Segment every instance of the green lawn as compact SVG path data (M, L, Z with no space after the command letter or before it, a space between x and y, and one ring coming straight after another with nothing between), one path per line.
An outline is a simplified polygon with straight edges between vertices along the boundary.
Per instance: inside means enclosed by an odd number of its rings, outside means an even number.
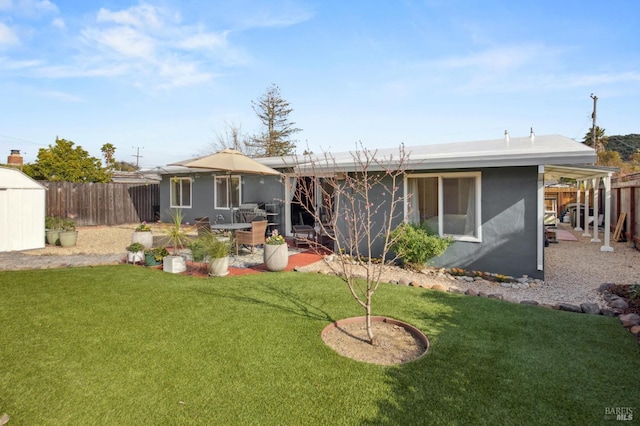
M339 356L321 342L320 332L330 321L361 314L342 282L331 277L298 273L265 273L259 275L203 279L125 265L116 266L0 273L0 414L9 413L12 424L306 424L596 424L605 422L606 407L634 407L634 417L640 416L640 350L634 338L612 318L574 314L535 307L385 284L376 295L374 313L406 321L422 329L431 339L431 351L420 360L403 366L386 367L361 363Z

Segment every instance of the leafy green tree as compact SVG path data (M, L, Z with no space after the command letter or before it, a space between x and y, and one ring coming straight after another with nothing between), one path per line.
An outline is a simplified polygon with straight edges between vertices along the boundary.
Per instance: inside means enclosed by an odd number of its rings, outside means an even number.
M265 94L256 101L252 101L252 107L258 116L264 127L264 131L260 134L252 137L248 145L255 149L255 154L259 156L280 156L293 154L296 146L295 141L291 139L291 136L302 130L293 126L296 123L289 121L289 115L293 110L288 102L281 97L279 87L273 83L267 90Z
M38 154L37 159L33 164L29 164L24 167L24 172L37 180L76 182L109 182L111 177L108 171L102 167L101 161L97 158L89 156L88 152L84 150L81 146L74 147L74 142L63 139L56 138L55 146L49 145L48 149L40 148Z
M101 147L101 151L103 154L104 159L105 157L105 162L108 169L113 169L115 164L115 159L114 155L116 150L116 147L110 143L106 143Z
M596 126L596 137L595 144L596 142L595 148L593 142L593 128L590 128L583 139L583 143L593 148L598 152L604 151L607 145L607 139L608 139L605 135L605 129Z

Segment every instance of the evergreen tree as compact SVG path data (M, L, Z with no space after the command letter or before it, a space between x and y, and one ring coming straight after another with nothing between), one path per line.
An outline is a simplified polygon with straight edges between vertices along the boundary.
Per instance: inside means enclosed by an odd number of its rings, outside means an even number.
M92 157L80 146L74 147L74 142L63 139L56 138L55 146L49 145L48 149L40 148L38 154L36 161L32 164L25 165L23 171L30 176L38 180L76 182L80 183L85 182L110 182L111 176L103 166L98 158Z
M263 125L265 129L261 134L252 137L248 145L254 149L256 155L269 157L276 156L290 155L294 153L296 141L291 139L292 135L302 130L293 126L296 124L289 121L288 115L293 111L288 102L281 97L279 87L273 83L263 96L256 101L252 101L252 106Z

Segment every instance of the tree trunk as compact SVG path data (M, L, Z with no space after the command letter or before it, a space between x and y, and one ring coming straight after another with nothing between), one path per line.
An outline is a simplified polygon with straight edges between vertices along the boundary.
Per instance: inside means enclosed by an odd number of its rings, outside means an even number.
M372 329L371 318L371 305L369 301L366 306L366 325L367 335L369 339L369 343L373 346L376 346L378 342L377 343L377 338L374 334Z

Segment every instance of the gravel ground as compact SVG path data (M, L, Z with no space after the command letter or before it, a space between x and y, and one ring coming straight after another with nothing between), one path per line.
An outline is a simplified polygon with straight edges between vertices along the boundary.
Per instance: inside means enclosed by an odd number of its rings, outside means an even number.
M447 289L454 287L464 291L471 289L489 294L501 294L505 300L516 302L531 300L550 305L565 303L578 305L582 303L596 303L604 307L604 301L597 288L604 283L628 284L640 283L640 252L627 243L611 242L614 252L604 252L600 250L602 243L591 243L591 237L583 237L581 232L576 232L565 223L559 227L572 233L579 241L560 241L545 248L545 281L528 289L520 289L504 288L498 283L484 281L464 282L436 269L427 269L421 273L404 271L398 268L389 268L383 273L382 281L397 282L402 276L420 285L432 286L439 285ZM301 269L304 271L326 273L332 271L326 262L322 261ZM599 238L604 241L602 233Z
M523 289L506 289L496 283L480 282L469 283L457 280L439 270L427 270L423 273L410 272L397 268L388 268L383 277L384 281L397 281L402 277L429 286L439 284L445 288L456 287L462 290L473 289L487 293L502 294L505 300L517 301L532 300L548 304L567 303L576 304L592 302L605 305L597 289L603 283L629 284L640 283L640 252L626 243L611 243L614 252L600 252L601 243L590 243L591 237L584 237L581 232L576 232L565 224L561 224L561 228L570 231L578 238L578 242L562 241L545 248L545 281L535 288ZM125 250L131 241L131 235L137 224L79 228L77 246L66 248L48 246L42 249L8 253L0 253L0 270L19 269L117 263L126 255ZM329 268L324 260L300 269L309 272L327 272ZM154 243L162 244L162 225L152 224ZM243 261L256 263L254 256L245 255L235 260L234 266L242 266ZM188 235L197 236L195 228L188 228Z

